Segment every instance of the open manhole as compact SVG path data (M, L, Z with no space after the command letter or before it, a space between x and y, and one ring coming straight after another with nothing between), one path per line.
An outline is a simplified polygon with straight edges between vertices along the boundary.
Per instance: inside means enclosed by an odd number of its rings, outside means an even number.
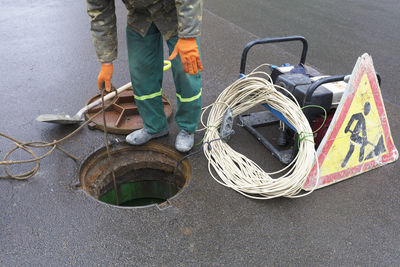
M111 168L114 170L117 184L119 201L118 206L132 207L149 206L147 205L167 203L166 201L178 194L188 184L191 173L191 168L188 160L183 160L176 169L178 162L182 159L182 155L173 148L154 142L150 142L142 146L132 146L124 142L116 143L110 145L110 152L112 156L111 167L109 164L106 147L104 147L91 154L84 162L79 170L81 188L94 198L105 203L116 205L116 197Z

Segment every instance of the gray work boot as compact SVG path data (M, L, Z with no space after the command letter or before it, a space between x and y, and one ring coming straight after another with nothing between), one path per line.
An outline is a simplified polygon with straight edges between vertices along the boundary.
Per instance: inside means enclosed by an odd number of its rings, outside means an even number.
M156 138L164 136L168 134L168 130L163 131L158 133L153 133L155 134L150 133L144 128L143 128L130 133L126 138L126 142L133 145L140 145L144 144L150 140Z
M175 147L178 151L183 152L187 152L192 149L194 142L194 134L191 134L184 130L180 130L176 138L175 145Z

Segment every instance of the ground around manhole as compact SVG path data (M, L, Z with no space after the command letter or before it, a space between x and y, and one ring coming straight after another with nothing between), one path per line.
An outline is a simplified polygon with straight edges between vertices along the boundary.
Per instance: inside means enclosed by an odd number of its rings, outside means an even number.
M398 266L400 261L400 204L399 161L317 191L302 199L276 199L269 201L250 200L214 181L208 171L207 163L201 153L190 158L193 173L189 185L163 209L158 207L127 209L117 208L90 200L87 194L74 188L80 168L62 153L54 153L51 157L42 161L39 172L27 182L0 180L0 266L61 265L91 266L96 265L182 266L297 265L303 266L360 265ZM96 79L99 69L89 30L89 22L84 1L42 1L5 1L0 12L2 37L0 41L1 77L0 90L1 130L21 140L52 140L61 138L77 127L42 124L33 121L38 114L59 113L74 114L98 93ZM203 57L203 106L212 103L224 88L237 78L241 52L246 43L258 37L214 14L212 10L204 10L201 45ZM350 41L357 49L340 51L341 43L331 42L332 47L318 46L311 43L309 62L313 65L316 49L321 55L331 49L337 50L338 57L331 57L325 66L334 65L341 70L341 58L357 58L362 52L359 47L366 43L383 53L373 34L365 40L359 25L352 23L351 31L358 31ZM259 162L266 170L275 170L283 167L244 130L239 129L229 142L237 149ZM81 160L105 144L102 132L85 129L62 145ZM116 1L118 20L119 54L114 66L113 85L123 85L129 81L125 40L125 13L121 1ZM299 56L290 54L282 47L272 46L267 48L259 47L249 55L249 70L261 63L297 62ZM311 26L303 32L295 33L331 40L334 31L345 30L344 19L323 31L327 36L314 36L312 25L319 27L320 13L307 12L308 17L301 18ZM385 102L395 145L399 147L400 107ZM165 72L164 92L176 107L175 95L171 72ZM170 135L156 141L172 146L178 130L175 122L170 120ZM243 5L261 10L267 1L241 1ZM382 90L387 89L385 84L394 84L395 75L389 76L384 73ZM323 20L333 21L332 14L342 14L333 5ZM0 155L13 146L0 139ZM290 23L283 10L276 10L277 19ZM374 31L383 34L391 30L388 26ZM269 25L268 18L259 22L260 28ZM227 12L236 7L225 3L224 7ZM201 133L196 133L196 143L202 139ZM271 2L268 11L277 7ZM287 10L298 5L287 4ZM378 15L372 26L380 21ZM111 135L111 139L124 137ZM381 12L372 8L369 12ZM386 99L397 96L389 94ZM386 6L380 2L381 9Z

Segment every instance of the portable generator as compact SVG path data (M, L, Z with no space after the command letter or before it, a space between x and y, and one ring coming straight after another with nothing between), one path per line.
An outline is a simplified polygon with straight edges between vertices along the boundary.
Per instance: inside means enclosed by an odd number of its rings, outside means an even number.
M300 61L297 65L292 65L288 63L279 66L271 65L271 76L273 83L278 87L282 87L289 91L297 100L310 124L313 131L314 141L317 149L328 128L338 105L346 88L350 75L327 76L322 74L313 68L305 64L308 48L308 42L303 36L290 36L285 37L262 39L253 41L247 44L242 53L239 78L245 77L245 71L247 56L250 49L254 46L260 44L278 43L298 41L302 42L302 50ZM267 110L238 116L242 125L251 133L282 162L286 164L290 163L297 153L297 142L298 136L295 129L284 117L281 113L275 110L265 103L264 105ZM256 128L280 122L279 133L279 137L274 142L269 140L260 133ZM289 98L294 99L285 90L279 90ZM379 85L381 77L377 74Z

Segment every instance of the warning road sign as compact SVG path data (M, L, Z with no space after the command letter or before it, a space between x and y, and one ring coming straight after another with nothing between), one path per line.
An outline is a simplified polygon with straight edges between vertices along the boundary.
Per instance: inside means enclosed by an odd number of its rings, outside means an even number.
M394 161L398 159L398 152L394 146L381 94L372 61L372 59L369 55L365 54L358 60L354 69L348 85L337 109L327 132L318 148L317 154L319 166L319 180L317 164L315 163L304 186L304 190L310 190L315 187L320 188L367 171Z

